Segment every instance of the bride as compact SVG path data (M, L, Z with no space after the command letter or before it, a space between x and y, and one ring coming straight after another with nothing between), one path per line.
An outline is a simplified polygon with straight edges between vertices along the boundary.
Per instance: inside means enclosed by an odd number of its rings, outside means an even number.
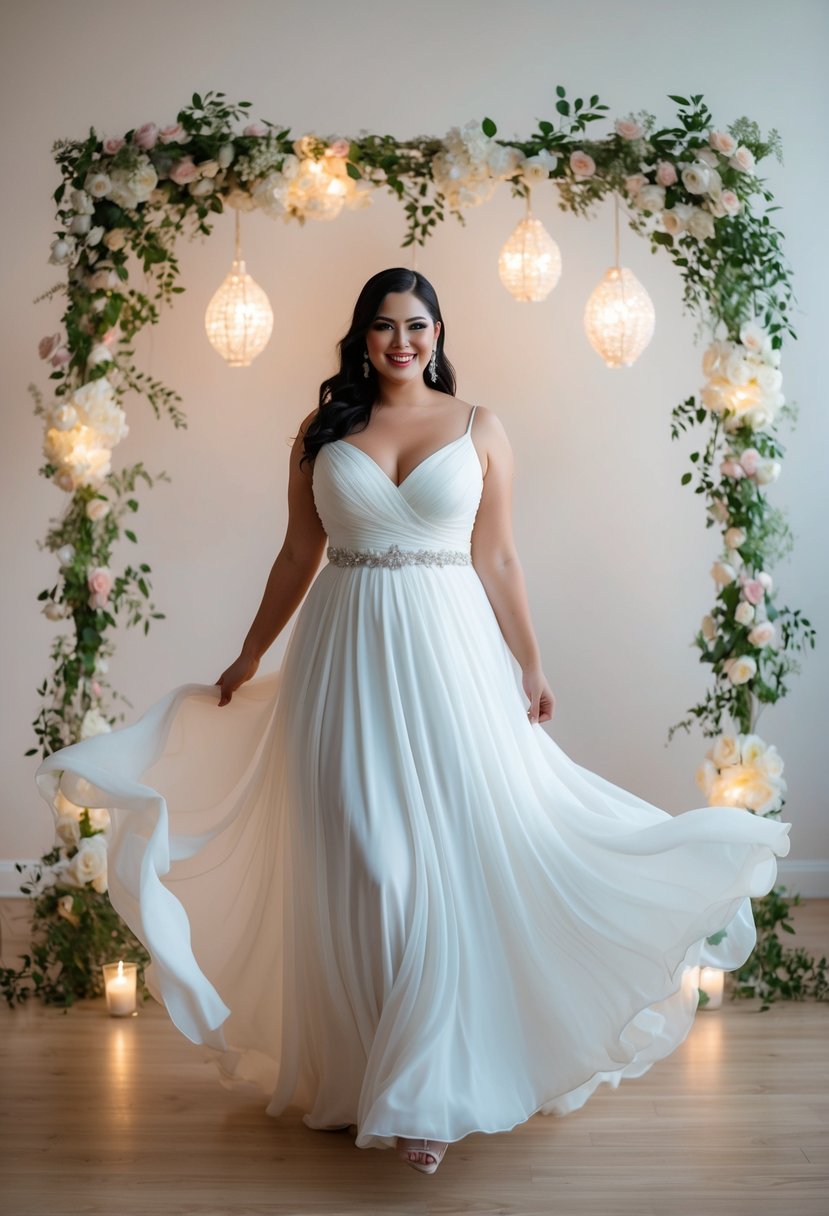
M146 981L184 1035L205 1048L225 1084L254 1083L269 1092L269 1115L296 1103L312 1129L353 1128L357 1147L393 1147L413 1168L433 1174L450 1144L473 1132L504 1132L537 1113L565 1115L581 1107L600 1084L640 1076L684 1041L694 1020L699 991L682 982L686 969L701 962L732 970L744 964L757 940L750 899L771 890L791 826L732 807L702 807L674 817L573 762L541 726L553 718L555 698L543 669L511 523L513 457L504 426L494 411L458 400L445 346L446 329L433 286L418 272L396 267L370 277L358 296L336 374L321 384L318 407L302 419L290 456L287 531L241 651L213 685L189 684L172 689L134 724L54 752L36 771L41 792L53 808L59 795L111 808L113 831L108 843L110 899L151 955ZM259 661L299 608L279 671L257 676Z

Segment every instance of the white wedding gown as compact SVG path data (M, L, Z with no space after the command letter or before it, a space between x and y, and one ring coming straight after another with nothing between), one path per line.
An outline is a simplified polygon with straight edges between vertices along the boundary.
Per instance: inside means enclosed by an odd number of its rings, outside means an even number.
M269 1115L297 1104L310 1128L356 1123L358 1147L391 1147L397 1135L455 1141L474 1131L504 1132L539 1111L563 1116L581 1107L600 1083L640 1076L682 1042L692 1026L699 996L682 971L699 961L734 970L748 958L757 940L750 899L772 889L791 825L730 807L705 807L673 816L573 762L539 723L529 723L520 674L472 564L322 565L297 615L280 669L243 684L220 710L217 685L187 684L173 689L132 724L61 749L40 763L35 780L53 810L58 788L74 803L110 808L109 891L112 903L152 955L146 982L181 1031L217 1064L224 1083L254 1082L269 1094ZM474 409L464 434L429 455L397 487L369 455L344 439L323 446L315 462L313 495L331 546L348 549L456 550L468 554L483 477L471 431ZM703 940L726 926L728 934L714 947Z

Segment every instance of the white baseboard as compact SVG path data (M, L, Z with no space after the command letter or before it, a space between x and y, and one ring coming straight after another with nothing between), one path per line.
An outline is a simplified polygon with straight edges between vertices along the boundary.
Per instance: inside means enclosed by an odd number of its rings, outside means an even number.
M778 863L778 871L777 886L785 886L787 895L792 896L799 893L803 899L822 899L829 898L829 859L819 860L783 860ZM27 898L19 890L20 884L25 881L25 870L36 863L24 860L24 875L16 871L14 860L0 859L0 898Z

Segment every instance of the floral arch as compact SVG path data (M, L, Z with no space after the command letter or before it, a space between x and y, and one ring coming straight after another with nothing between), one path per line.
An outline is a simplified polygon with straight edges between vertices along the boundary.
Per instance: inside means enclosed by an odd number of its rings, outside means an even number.
M765 139L747 117L716 129L701 96L670 96L678 108L674 125L659 128L647 111L617 119L609 136L589 139L589 125L607 117L597 95L571 102L557 86L554 121L543 120L526 139L500 140L491 118L406 141L362 131L356 139L292 134L271 121L247 121L250 102L229 103L222 92L195 95L170 126L145 123L123 135L57 141L52 149L63 180L54 192L58 222L48 261L66 273L43 297L66 293L61 330L40 340L39 355L50 370L50 396L30 386L44 430L42 473L69 497L42 544L58 558L56 582L37 596L48 620L72 619L73 636L58 635L51 650L53 674L37 689L43 703L33 724L42 755L114 725L106 667L115 647L107 635L122 620L145 629L163 614L150 602L150 566L134 562L113 573L112 550L121 537L137 543L130 526L138 480L154 484L142 462L114 473L111 453L128 431L122 400L130 389L146 397L157 416L185 428L179 395L135 366L131 341L181 291L174 245L180 235L210 234L210 218L228 206L289 221L334 220L344 209L369 207L378 188L393 193L407 218L403 246L422 246L448 213L464 224L464 209L485 203L502 181L529 204L532 189L556 188L560 208L582 216L609 193L623 201L630 227L672 258L683 282L685 303L708 338L699 390L671 410L671 438L699 431L682 483L705 500L705 527L720 527L724 548L711 569L714 602L693 636L701 661L711 667L711 689L667 735L696 724L713 741L695 776L711 805L740 805L750 814L779 815L785 800L784 764L775 747L754 733L758 711L785 695L797 652L815 644L815 631L800 611L779 606L771 568L792 549L792 533L766 493L783 469L779 422L797 415L782 393L780 362L793 297L774 210L756 164L781 148L776 130ZM54 846L22 889L35 900L35 944L22 969L0 969L0 983L10 1004L33 992L60 1004L100 992L101 945L144 963L143 949L116 915L106 895L106 812L66 804ZM738 974L737 995L760 995L765 1009L777 995L826 994L826 963L779 947L774 928L788 928L789 900L775 890L763 898L758 950ZM156 288L152 299L129 283L130 253Z

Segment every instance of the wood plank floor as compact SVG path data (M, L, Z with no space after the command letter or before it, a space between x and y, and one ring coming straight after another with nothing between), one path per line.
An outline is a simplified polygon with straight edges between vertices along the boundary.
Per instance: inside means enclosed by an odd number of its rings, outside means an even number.
M366 1213L435 1216L509 1214L516 1216L700 1216L827 1216L829 1205L829 1005L781 1002L760 1015L758 1002L726 1002L720 1011L700 1011L690 1035L671 1057L614 1090L602 1086L581 1110L563 1118L536 1116L508 1133L472 1135L451 1147L436 1176L419 1175L386 1150L357 1150L349 1134L308 1130L294 1108L275 1120L264 1113L265 1095L228 1093L160 1006L150 1001L134 1019L110 1019L102 1001L81 1002L66 1013L38 1005L0 1012L0 1211L5 1216L106 1214L110 1216L265 1216L355 1216ZM799 934L790 941L825 955L829 941L829 901L808 901L793 913Z

